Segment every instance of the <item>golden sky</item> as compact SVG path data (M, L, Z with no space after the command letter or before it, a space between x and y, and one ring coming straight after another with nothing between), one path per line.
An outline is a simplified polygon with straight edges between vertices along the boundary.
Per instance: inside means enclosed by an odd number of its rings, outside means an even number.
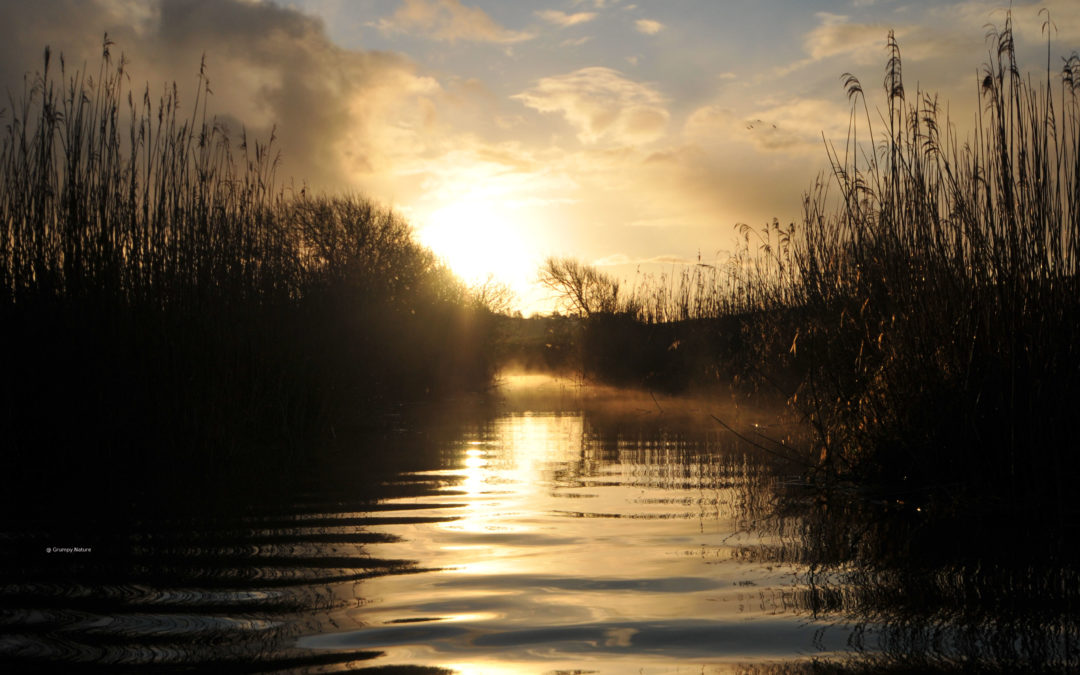
M975 114L978 70L988 60L986 26L1003 24L1005 2L894 0L553 0L522 2L492 0L43 0L0 3L0 76L9 92L21 92L23 73L40 69L43 46L64 52L69 65L96 65L105 31L127 57L134 84L175 82L192 97L200 59L205 53L214 95L210 106L231 128L266 137L275 125L283 162L278 176L317 191L358 191L404 214L424 241L470 281L492 274L516 288L526 311L548 307L533 285L538 262L548 255L574 255L633 283L636 270L671 272L681 264L722 260L736 244L734 224L798 221L802 194L828 165L823 138L843 142L850 115L840 75L850 71L861 79L873 105L880 105L886 34L892 28L900 42L909 99L917 87L949 101L951 119L961 127ZM1046 47L1039 8L1048 8L1056 27L1050 68L1080 46L1080 1L1013 2L1022 67L1046 73Z

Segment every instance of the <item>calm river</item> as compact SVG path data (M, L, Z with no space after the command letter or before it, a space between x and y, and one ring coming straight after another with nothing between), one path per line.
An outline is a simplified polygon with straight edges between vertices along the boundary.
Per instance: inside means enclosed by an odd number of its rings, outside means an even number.
M138 521L120 533L25 528L3 534L4 575L0 580L0 659L22 670L122 672L185 669L224 672L456 672L465 674L558 673L783 673L825 670L1067 669L1076 665L1076 574L1065 566L995 565L982 560L927 559L923 552L954 536L898 500L831 501L801 485L802 468L778 459L796 439L764 412L642 395L626 396L539 377L507 378L496 402L444 416L429 429L408 426L379 438L385 458L377 485L359 494L304 494L293 503L211 518ZM752 445L715 422L718 413Z

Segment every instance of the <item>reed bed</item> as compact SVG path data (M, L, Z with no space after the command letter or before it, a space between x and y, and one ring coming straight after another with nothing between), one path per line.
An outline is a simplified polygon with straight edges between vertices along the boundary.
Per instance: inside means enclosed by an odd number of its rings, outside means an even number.
M775 222L759 230L740 224L743 246L726 264L687 266L680 275L641 278L617 299L617 311L590 319L596 337L583 358L596 376L617 365L618 378L651 385L666 380L669 387L744 380L784 395L815 432L816 442L807 452L819 477L852 479L912 502L947 504L977 501L987 510L1047 509L1056 514L1076 512L1066 499L1066 481L1080 469L1074 431L1068 423L1080 395L1080 57L1074 53L1055 74L1048 56L1046 77L1023 75L1017 60L1010 13L1003 27L988 34L989 56L978 82L979 112L965 141L935 95L904 89L900 44L888 35L883 111L874 115L860 80L847 73L842 79L852 105L849 134L841 146L827 145L831 169L806 193L802 221L786 227ZM623 359L618 365L600 362L615 342ZM639 349L618 342L635 331Z
M264 143L241 133L237 143L207 111L211 90L203 67L194 100L182 106L175 84L156 96L127 89L127 63L113 59L108 39L96 75L70 71L46 50L42 73L27 79L23 97L10 105L0 149L0 361L7 385L3 394L4 473L8 496L16 501L47 484L49 495L115 491L126 496L139 484L181 492L218 480L228 486L247 470L266 483L286 475L346 428L376 424L380 413L398 401L487 384L493 370L490 357L491 311L412 236L411 227L392 212L357 196L315 197L276 184L277 159L272 137Z
M619 304L619 311L630 314L643 323L658 324L748 314L795 304L795 277L797 270L793 257L795 224L782 225L776 219L759 229L742 222L736 226L741 241L735 252L725 259L707 263L700 261L670 274L639 274L626 297Z
M795 297L807 320L798 328L797 344L810 358L809 376L800 392L804 409L819 430L822 461L840 472L935 492L936 497L962 501L975 493L1008 508L1065 507L1063 479L1077 469L1074 432L1065 423L1080 395L1080 289L1077 276L1080 246L1080 58L1067 59L1057 84L1048 65L1045 81L1022 75L1016 60L1010 14L1001 30L990 33L991 52L980 81L980 111L972 138L962 143L936 97L918 91L910 102L902 80L900 47L890 33L884 86L887 102L881 125L872 124L862 86L853 75L844 78L853 107L852 130L843 150L830 147L833 184L820 183L806 199L805 215L794 255L798 270ZM864 151L858 139L869 139L874 149ZM830 186L839 191L834 202L829 197Z

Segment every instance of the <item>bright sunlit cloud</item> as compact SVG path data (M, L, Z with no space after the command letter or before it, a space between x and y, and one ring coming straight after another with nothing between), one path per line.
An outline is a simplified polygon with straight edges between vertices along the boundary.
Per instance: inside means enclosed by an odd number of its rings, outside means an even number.
M528 33L510 30L500 25L480 8L465 5L458 0L406 0L391 17L382 19L377 25L383 32L417 32L437 40L453 42L458 40L477 42L512 43L532 39Z
M565 28L576 25L588 22L594 19L598 16L596 12L581 12L570 14L556 10L545 10L536 12L537 16L549 22Z
M635 22L636 29L640 32L647 35L654 35L660 32L664 28L663 24L657 21L648 19L640 19Z
M578 139L585 143L595 143L604 139L622 143L642 143L657 139L663 134L669 118L662 95L649 85L633 81L616 70L600 67L589 67L570 73L542 78L534 87L512 97L541 112L559 112L578 130Z

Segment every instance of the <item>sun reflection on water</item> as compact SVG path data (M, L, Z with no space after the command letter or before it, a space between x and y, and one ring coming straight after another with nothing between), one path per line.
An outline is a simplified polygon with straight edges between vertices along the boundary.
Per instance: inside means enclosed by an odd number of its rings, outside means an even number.
M443 546L442 551L474 551L473 560L455 566L455 573L480 575L526 573L537 567L527 549L529 538L552 529L542 516L551 512L553 467L572 460L584 434L584 418L580 415L553 416L526 414L499 419L485 432L485 440L467 440L460 447L460 468L450 472L461 477L456 489L465 505L457 511L457 520L440 524L440 529L457 534L482 535L476 543L454 543Z
M600 430L586 413L572 412L510 412L472 429L447 446L442 469L411 474L417 480L442 486L435 493L383 501L382 509L401 509L428 517L378 526L392 541L369 545L372 557L414 560L416 573L369 578L358 589L365 599L352 618L366 628L350 633L304 639L307 646L370 648L386 653L377 663L440 666L462 673L524 673L578 670L581 665L598 672L626 672L631 663L647 672L671 672L668 665L689 659L715 666L786 649L796 656L807 642L805 629L794 616L774 625L784 609L792 570L737 561L734 551L745 543L734 507L744 494L737 477L743 466L724 448L674 432L634 426L615 433ZM723 658L711 658L716 640L728 646Z

